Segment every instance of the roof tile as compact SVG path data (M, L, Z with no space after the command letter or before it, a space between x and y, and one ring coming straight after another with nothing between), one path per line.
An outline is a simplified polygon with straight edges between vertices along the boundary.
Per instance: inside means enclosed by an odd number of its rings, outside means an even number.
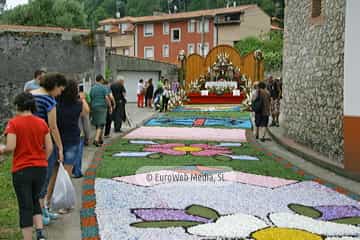
M258 6L256 4L253 4L249 5L244 5L236 7L225 8L213 9L194 11L188 12L184 12L172 14L167 14L156 16L131 17L126 17L118 19L111 18L100 21L100 25L110 24L114 24L122 22L140 23L149 22L163 21L170 20L185 19L202 17L203 16L208 16L213 17L217 15L225 14L230 13L235 13L244 11Z
M21 31L40 32L60 32L58 33L69 32L74 33L89 34L91 30L87 29L69 28L56 27L38 26L33 26L15 25L0 25L0 31Z

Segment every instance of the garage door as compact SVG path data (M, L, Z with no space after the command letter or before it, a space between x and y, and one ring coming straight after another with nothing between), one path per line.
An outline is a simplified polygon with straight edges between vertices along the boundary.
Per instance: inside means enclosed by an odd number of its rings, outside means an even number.
M142 79L146 81L151 78L153 79L154 88L156 88L156 86L160 76L160 72L145 72L125 71L119 71L119 75L123 76L125 79L125 85L127 92L127 101L130 102L136 102L137 100L137 85L140 79Z

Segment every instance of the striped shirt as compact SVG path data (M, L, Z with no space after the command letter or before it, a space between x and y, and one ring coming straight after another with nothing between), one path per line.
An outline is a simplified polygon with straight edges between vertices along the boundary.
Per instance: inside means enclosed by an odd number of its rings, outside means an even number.
M37 109L35 113L33 113L34 115L39 117L46 121L47 124L48 122L48 114L55 106L56 108L56 101L52 96L46 95L39 95L35 94L32 96L34 96L36 104L36 107Z

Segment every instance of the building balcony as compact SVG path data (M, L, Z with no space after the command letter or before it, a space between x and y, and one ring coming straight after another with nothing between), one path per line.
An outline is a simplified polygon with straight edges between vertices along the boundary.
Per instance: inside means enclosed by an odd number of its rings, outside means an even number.
M215 20L215 25L225 25L236 24L240 24L241 22L241 20L240 19L230 20L220 19L216 21Z

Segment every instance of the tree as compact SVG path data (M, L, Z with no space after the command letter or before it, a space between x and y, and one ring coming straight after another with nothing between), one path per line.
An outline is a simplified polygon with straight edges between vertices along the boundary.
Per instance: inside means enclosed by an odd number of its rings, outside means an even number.
M86 16L82 5L76 0L32 0L29 4L16 7L12 10L5 12L2 17L2 22L9 24L27 25L40 26L49 26L72 27L85 27L86 23Z
M83 7L79 2L71 0L57 0L56 2L55 0L53 7L53 11L55 18L55 25L59 26L68 27L84 27L86 24L86 16Z
M280 70L282 68L283 50L283 32L271 32L263 38L249 37L245 39L238 42L235 47L236 47L242 56L246 55L250 53L259 49L262 50L264 58L265 66L266 71Z
M228 4L232 5L235 1L237 5L250 4L258 4L268 15L278 17L283 20L285 0L33 0L27 5L21 6L7 12L0 16L0 22L7 22L13 24L38 25L44 25L59 26L64 23L67 26L79 26L81 25L89 27L96 26L100 20L116 17L116 13L119 9L121 17L126 16L141 16L152 15L154 11L169 12L169 8L173 12L174 6L177 6L178 12L190 11L206 9L223 8ZM85 13L86 23L82 23ZM54 9L57 15L54 17ZM71 13L64 12L67 10Z
M161 6L162 5L160 0L128 0L127 3L126 7L127 9L127 14L131 16L140 16L153 15L153 12L156 11L162 11Z

